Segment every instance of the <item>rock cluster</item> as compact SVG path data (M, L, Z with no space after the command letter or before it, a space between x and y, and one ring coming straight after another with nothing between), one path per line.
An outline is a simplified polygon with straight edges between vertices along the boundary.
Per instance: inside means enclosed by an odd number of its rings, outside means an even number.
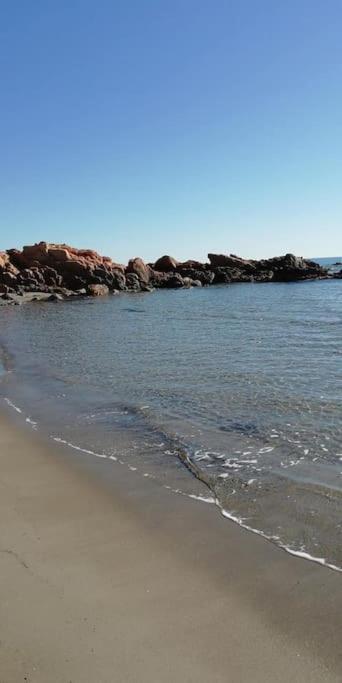
M209 262L203 263L192 260L180 262L165 254L155 262L147 264L140 258L132 258L126 266L114 262L111 258L102 256L93 250L77 249L64 244L50 244L45 241L31 246L24 246L22 250L12 249L0 253L0 296L8 297L38 292L53 296L53 300L73 295L82 295L97 296L118 291L149 291L154 288L177 288L239 282L282 282L327 277L327 271L317 264L290 254L260 261L243 259L235 255L208 254Z

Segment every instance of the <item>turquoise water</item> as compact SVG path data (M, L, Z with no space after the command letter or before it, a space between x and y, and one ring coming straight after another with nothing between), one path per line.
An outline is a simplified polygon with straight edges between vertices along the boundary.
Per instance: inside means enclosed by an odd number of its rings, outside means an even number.
M306 553L342 567L342 343L342 282L337 280L282 284L241 284L198 289L121 295L100 299L10 307L0 310L0 340L10 362L11 370L2 382L0 390L29 419L32 426L83 449L120 459L134 470L153 476L162 484L197 496L199 480L206 483L209 495L217 499L219 506L236 520L296 552ZM186 475L184 461L197 478Z

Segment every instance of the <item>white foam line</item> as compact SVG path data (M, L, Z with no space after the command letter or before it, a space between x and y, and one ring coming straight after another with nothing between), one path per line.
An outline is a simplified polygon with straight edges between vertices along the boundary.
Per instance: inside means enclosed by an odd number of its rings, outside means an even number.
M37 422L33 421L30 417L26 417L26 420L25 421L31 425L32 429L36 430L37 428Z
M216 499L213 497L207 497L199 495L191 494L183 494L186 495L190 498L193 499L209 504L216 504Z
M61 438L57 437L52 437L53 440L59 443L65 444L66 445L75 450L83 452L87 454L89 454L99 458L106 459L108 458L108 456L104 454L94 452L90 450L85 449L69 442Z
M189 494L179 489L175 489L168 485L163 485L163 488L167 489L173 493L187 497L192 499L195 500L209 504L217 504L217 502L216 498L212 497L206 497L201 495Z
M230 513L223 508L217 503L222 515L237 524L244 529L255 534L260 536L269 541L273 541L280 548L291 555L316 563L333 570L342 573L342 568L327 562L326 559L313 556L304 551L297 551L284 544L279 541L279 537L275 536L269 535L262 531L249 526L243 520L232 513Z
M12 402L9 398L5 397L4 399L7 404L17 412L21 414L22 412L22 410Z
M8 398L4 396L4 401L13 409L18 413L23 415L23 411L17 406ZM28 416L25 419L26 422L31 425L32 428L36 430L37 429L37 425L38 423L33 420Z
M162 486L174 493L179 494L195 500L209 504L215 504L219 509L222 515L238 525L245 530L260 536L266 540L273 542L281 549L289 554L321 565L332 570L342 573L342 568L328 562L323 558L315 557L304 551L297 551L279 541L279 536L269 535L262 531L254 528L246 524L243 519L233 514L222 508L219 502L216 498L192 494L188 494L178 489L174 489L167 485ZM58 437L52 437L56 442L64 444L76 450L104 459L118 460L113 456L109 456L91 451L80 447ZM20 409L5 398L6 402L18 412L22 412ZM145 472L142 476L154 479L154 475ZM123 461L119 460L120 464L125 464ZM132 467L128 465L132 469L137 469ZM236 492L234 490L232 494Z

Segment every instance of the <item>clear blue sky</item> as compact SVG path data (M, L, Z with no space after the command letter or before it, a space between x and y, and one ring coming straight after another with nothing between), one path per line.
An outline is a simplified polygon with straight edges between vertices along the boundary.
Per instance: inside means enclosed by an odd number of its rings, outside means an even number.
M291 251L308 256L342 254L342 0L69 0L2 0L0 7L0 68L1 72L0 249L45 239L92 247L121 261L137 254L149 260L167 252L179 258L204 258L208 251L232 252L256 258Z

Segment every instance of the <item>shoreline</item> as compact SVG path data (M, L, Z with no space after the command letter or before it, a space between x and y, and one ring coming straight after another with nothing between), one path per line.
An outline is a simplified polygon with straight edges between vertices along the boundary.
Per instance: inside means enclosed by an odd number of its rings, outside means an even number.
M113 462L97 461L84 453L77 457L65 445L52 443L0 409L1 499L1 547L2 585L1 671L7 683L13 683L26 675L29 681L112 681L115 669L117 681L226 681L228 675L235 681L288 681L292 675L297 681L340 681L342 670L339 649L342 607L339 574L311 562L303 562L256 535L247 532L222 517L216 507L171 492Z
M255 260L243 258L234 254L222 254L208 253L206 262L189 259L182 262L168 255L161 256L154 262L145 263L140 257L131 258L127 265L116 263L110 258L89 249L80 249L64 244L54 244L42 241L33 245L25 245L22 250L12 249L0 252L0 303L8 303L18 305L26 300L57 301L68 299L74 296L87 296L96 297L124 291L137 292L150 292L156 289L177 289L246 282L291 282L342 277L342 271L334 275L317 263L289 253L271 258Z
M105 460L117 461L131 471L137 471L137 476L150 477L159 481L159 485L174 494L180 495L214 505L220 515L249 533L259 536L269 543L288 554L301 559L324 567L329 570L342 574L342 566L332 563L325 557L310 554L304 547L296 549L285 543L277 536L272 535L261 528L248 525L248 517L239 516L233 511L225 507L216 496L215 490L208 479L205 472L200 470L190 458L185 446L180 443L177 449L177 457L184 467L184 475L190 475L190 478L194 478L200 487L198 495L182 489L176 488L177 484L171 486L160 482L155 474L148 473L142 474L138 467L131 466L128 462L123 461L119 458L90 450L84 446L74 444L59 436L51 436L39 430L39 434L50 444L56 443L78 453ZM0 398L11 412L21 416L27 425L37 431L37 423L28 416L7 396L1 394ZM8 371L9 367L5 362L4 369Z

